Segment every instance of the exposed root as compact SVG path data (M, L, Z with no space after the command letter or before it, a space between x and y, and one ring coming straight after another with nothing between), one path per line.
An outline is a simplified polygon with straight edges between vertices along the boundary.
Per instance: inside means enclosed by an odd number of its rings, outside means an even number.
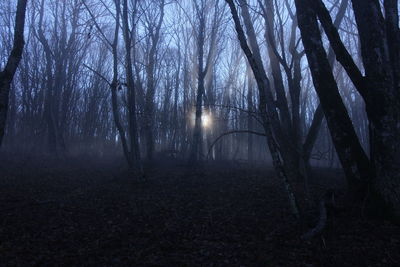
M326 227L328 216L328 208L335 208L335 196L333 191L331 190L330 190L326 192L324 196L319 203L319 218L316 226L301 236L301 239L305 240L309 240L316 236L321 234L324 230Z

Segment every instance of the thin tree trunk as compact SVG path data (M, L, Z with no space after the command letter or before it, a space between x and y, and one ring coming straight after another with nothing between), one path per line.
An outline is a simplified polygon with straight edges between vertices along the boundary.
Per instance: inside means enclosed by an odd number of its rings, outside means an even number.
M253 78L251 74L250 66L247 66L247 91L248 89L247 96L247 108L249 112L253 112L253 84L252 80ZM254 154L253 147L253 135L249 133L248 136L247 145L248 147L247 152L248 160L249 162L253 162L254 158L253 159ZM253 131L254 129L254 121L253 117L249 114L247 116L247 127L249 131Z
M129 26L128 19L128 4L127 0L123 0L122 23L124 42L125 40L126 60L126 67L128 98L128 109L129 125L130 147L130 153L133 160L132 164L140 170L142 169L140 152L138 136L138 131L136 113L136 100L135 87L133 73L133 68L131 52L131 39Z
M198 77L196 101L195 124L194 128L192 146L190 155L189 160L190 163L197 162L200 158L202 154L203 139L202 126L202 105L203 101L205 77L206 73L204 70L204 53L205 31L205 17L204 10L197 10L201 13L199 17L199 25L197 41L198 65Z
M289 201L292 214L299 219L300 215L295 196L289 182L281 161L280 155L277 144L272 131L272 125L271 110L269 113L267 109L268 100L266 92L270 92L269 81L263 68L262 64L260 65L258 60L253 55L254 51L259 51L254 49L252 52L247 44L246 38L242 28L236 7L232 0L226 0L230 8L235 25L236 30L240 44L247 58L252 69L258 86L259 94L259 111L261 116L266 137L271 156L273 161L273 165L278 176L284 185Z
M145 115L144 120L144 127L146 142L147 158L150 162L153 158L153 156L155 147L154 142L154 116L155 118L154 109L154 101L156 85L155 82L155 69L157 61L157 48L159 43L161 26L164 18L164 0L162 0L160 4L160 16L157 24L153 32L153 26L149 26L150 30L149 34L152 42L148 58L149 58L146 68L147 78L147 90L145 98L145 106L144 111Z

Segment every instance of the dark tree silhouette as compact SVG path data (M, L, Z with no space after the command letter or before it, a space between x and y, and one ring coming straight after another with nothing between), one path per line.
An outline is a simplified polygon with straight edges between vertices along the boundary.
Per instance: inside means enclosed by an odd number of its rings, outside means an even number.
M17 4L17 8L15 20L15 24L13 46L5 67L0 73L0 146L1 146L5 131L6 122L7 118L7 113L9 106L9 97L10 87L17 69L22 56L23 50L25 44L24 40L24 36L25 16L26 12L27 0L19 0Z
M379 0L364 1L356 0L352 1L357 27L360 37L362 59L365 71L363 75L344 46L327 10L322 1L318 0L295 0L298 14L299 27L313 79L331 134L334 144L347 178L360 197L368 193L371 200L371 205L375 205L383 199L386 210L400 219L400 157L398 148L400 144L400 128L398 123L400 116L399 77L399 35L397 1L384 1L385 17L382 13ZM366 154L361 145L341 97L324 49L320 30L318 26L317 17L321 23L336 55L337 59L346 71L354 85L365 101L369 121L370 147L370 155Z

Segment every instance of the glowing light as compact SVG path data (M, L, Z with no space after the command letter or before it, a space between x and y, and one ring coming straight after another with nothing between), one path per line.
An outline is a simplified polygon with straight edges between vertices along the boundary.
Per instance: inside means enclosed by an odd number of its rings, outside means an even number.
M211 128L212 124L212 117L211 113L205 112L204 111L201 117L201 127L204 128ZM191 112L190 116L189 117L190 122L193 127L195 126L196 116L195 117L195 112Z
M202 117L202 124L204 128L209 128L211 126L212 122L211 116L208 114L203 114Z

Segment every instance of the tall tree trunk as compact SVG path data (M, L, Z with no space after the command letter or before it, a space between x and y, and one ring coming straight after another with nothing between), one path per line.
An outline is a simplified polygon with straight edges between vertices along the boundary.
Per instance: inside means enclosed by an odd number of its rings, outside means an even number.
M371 186L370 190L375 197L374 202L384 200L384 207L389 209L391 213L400 219L400 154L398 148L400 144L400 101L398 80L400 76L399 69L399 34L397 1L385 0L384 5L386 17L381 13L381 6L378 0L364 1L352 0L353 7L360 40L362 59L365 70L365 77L360 71L342 42L336 27L332 24L329 12L321 0L316 0L313 4L338 60L346 71L355 86L364 99L369 122L370 134L370 157L371 161L370 170Z
M247 108L249 112L253 112L254 111L253 106L253 89L254 91L253 82L253 78L251 72L250 66L247 66L247 91L248 89L247 96ZM254 160L253 155L254 155L253 146L253 134L249 133L248 136L247 144L248 148L247 151L248 161L252 162ZM252 114L248 114L247 121L247 127L249 131L253 131L254 129L254 120L252 116Z
M178 120L178 106L179 94L179 90L180 80L179 82L180 77L181 61L180 44L178 42L178 54L176 70L175 74L174 95L173 116L173 125L174 129L172 134L173 134L171 141L171 143L169 146L172 150L178 149L178 145L179 143L177 138L178 132L179 127L182 127L182 125L179 125Z
M1 146L5 131L7 116L9 97L10 87L14 77L16 71L22 56L24 45L24 31L25 19L27 0L19 0L17 4L17 8L15 20L14 38L12 50L5 67L3 71L0 72L0 146Z
M382 15L379 0L364 1L352 0L355 16L360 38L362 56L368 93L365 99L367 113L370 124L370 145L372 166L376 173L373 183L377 192L384 200L395 216L400 220L400 122L400 88L399 84L400 72L399 68L400 62L399 54L400 48L399 40L400 32L398 22L399 15L397 8L397 1L385 0L384 5L386 17Z
M284 86L284 83L279 60L278 55L275 33L275 7L272 0L265 0L265 22L266 26L265 37L267 41L267 46L271 69L274 87L275 88L277 101L276 102L280 112L280 123L285 134L284 138L281 138L280 143L281 154L284 159L285 170L289 177L295 179L299 177L300 145L300 137L297 128L295 129L294 121L296 123L296 127L298 127L298 112L300 92L300 87L296 87L296 85L300 85L301 76L298 76L298 84L294 83L291 72L287 71L289 79L292 104L292 109L294 116L290 116L289 108ZM298 55L294 54L295 75L299 75L299 69L300 59ZM287 57L283 54L282 61Z
M193 163L198 161L202 154L203 139L202 126L202 111L203 97L205 89L205 77L206 73L204 69L204 54L205 32L205 17L204 10L200 11L197 7L198 12L201 12L199 16L199 26L197 40L198 71L198 77L197 88L196 101L195 124L193 134L192 148L190 153L189 162Z
M303 157L306 165L309 166L309 162L314 145L317 139L324 116L324 113L320 103L314 113L311 125L308 132L304 143L302 148L303 152ZM349 2L349 0L342 0L337 14L335 20L333 24L336 28L340 28L339 27L344 18ZM335 55L334 51L331 44L328 54L328 60L330 65L334 70Z
M273 165L278 176L281 180L285 188L289 201L292 214L297 217L300 216L294 193L289 182L282 163L279 149L272 130L273 128L273 110L275 107L272 102L271 90L269 87L269 81L266 74L259 55L258 45L254 43L256 41L249 39L251 44L253 41L252 52L247 44L247 41L239 19L238 13L233 0L226 0L230 8L234 22L239 41L242 48L253 71L257 83L259 94L259 110L262 120L268 146L272 157ZM254 32L252 26L249 30Z
M131 156L134 162L130 163L140 170L142 169L140 152L138 136L138 130L136 112L136 100L135 87L133 73L133 68L131 52L132 47L131 36L131 30L129 29L128 14L128 4L127 0L123 0L122 23L123 35L125 44L126 56L126 70L127 80L128 110L129 126L130 148L130 152Z
M50 46L43 31L43 20L45 7L44 4L44 0L42 0L40 9L38 30L37 33L38 39L43 47L45 57L46 61L46 87L45 94L43 115L46 122L47 130L47 142L48 150L51 154L55 154L58 158L59 154L59 145L58 138L59 136L57 132L58 128L57 123L54 112L56 111L55 106L54 108L55 102L55 81L53 72L52 68L53 62L53 54L51 50Z
M299 25L303 43L309 64L315 88L321 103L335 147L347 178L351 187L361 195L364 195L367 183L370 179L371 171L369 160L360 143L355 132L350 118L344 105L342 100L328 60L326 52L323 46L315 12L312 6L307 0L295 0L296 5Z
M114 0L116 7L116 21L113 44L111 44L113 59L113 79L110 85L111 92L112 110L115 125L118 131L119 137L120 137L124 155L126 160L128 164L132 169L133 163L132 156L129 152L129 150L126 137L125 132L120 120L118 105L118 57L117 53L119 32L120 24L120 0Z
M146 68L147 78L147 90L145 98L145 106L144 111L145 115L144 120L144 127L146 143L147 156L147 160L152 161L155 147L154 142L154 116L155 118L154 109L154 100L156 87L155 78L155 70L157 62L157 49L159 44L160 34L162 24L164 17L164 0L162 0L160 4L160 16L156 26L150 25L149 28L149 33L151 40L151 46L150 51L148 56L148 60Z

